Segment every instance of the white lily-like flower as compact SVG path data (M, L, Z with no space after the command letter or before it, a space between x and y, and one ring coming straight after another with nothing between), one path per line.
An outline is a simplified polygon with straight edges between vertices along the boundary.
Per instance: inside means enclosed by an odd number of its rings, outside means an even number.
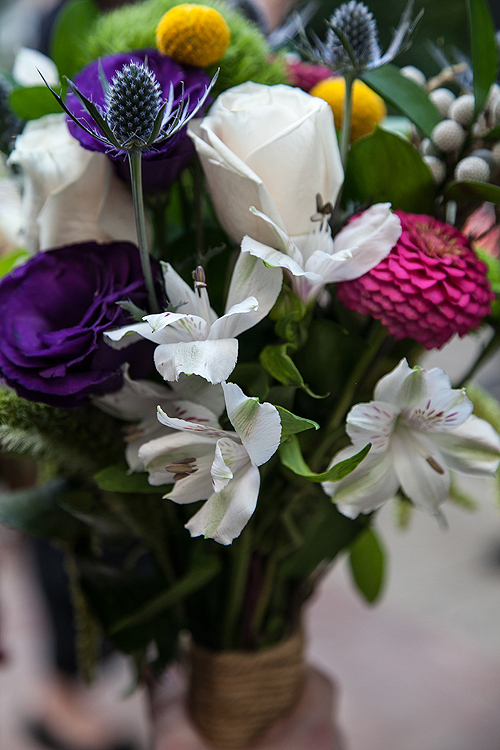
M473 405L463 390L452 389L448 376L439 367L427 370L417 367L412 369L404 359L395 369L379 381L374 392L374 401L353 406L347 418L347 432L353 445L341 451L332 459L331 465L355 454L366 444L371 443L370 453L354 471L339 482L324 482L323 489L337 504L340 511L350 517L373 511L395 495L400 488L416 506L435 515L439 515L439 505L447 499L450 486L450 469L477 476L492 476L500 464L500 436L489 423L472 415Z
M180 505L207 500L186 525L192 537L202 535L225 545L230 544L241 532L255 510L260 486L259 466L267 462L278 448L281 436L281 421L277 409L270 403L259 404L258 399L246 397L237 384L223 383L226 411L235 432L226 431L203 422L189 421L169 416L159 406L158 418L161 423L177 432L145 443L139 451L139 457L149 473L149 483L154 486L175 483L173 489L164 496Z
M122 389L100 396L93 397L93 402L104 411L119 419L133 423L124 427L124 438L126 443L125 456L131 472L141 472L145 468L139 457L139 449L145 442L165 435L165 427L158 421L157 410L158 405L172 416L189 421L197 421L219 428L218 419L225 408L223 391L221 385L211 385L204 379L198 376L189 377L181 375L178 381L167 386L147 380L133 380L125 367Z
M391 212L389 202L373 205L345 226L333 239L326 217L314 223L309 234L291 238L269 217L252 207L251 212L265 221L275 232L281 250L266 245L248 236L244 237L241 247L243 253L248 253L263 260L267 266L283 268L291 278L293 287L298 296L307 304L314 302L327 284L355 279L369 271L386 257L401 235L401 223L398 217Z
M210 305L203 270L200 266L195 273L195 291L191 289L175 271L170 264L163 264L166 294L171 304L183 312L167 312L145 316L145 322L133 324L114 331L105 332L110 344L119 348L135 341L137 334L158 344L154 356L156 368L166 381L176 381L181 373L200 375L211 383L219 383L227 379L236 365L238 350L237 336L255 325L267 315L276 301L281 288L281 275L278 270L266 269L262 261L243 253L238 259L233 274L228 295L225 314L219 318Z

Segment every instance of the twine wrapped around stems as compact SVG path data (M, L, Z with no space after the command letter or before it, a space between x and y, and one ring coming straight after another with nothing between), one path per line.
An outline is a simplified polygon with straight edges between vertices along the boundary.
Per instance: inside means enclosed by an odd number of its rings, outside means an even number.
M217 750L235 750L251 745L277 720L291 711L300 696L304 675L304 663L303 659L304 639L300 631L276 645L256 652L244 651L215 652L192 643L190 651L191 676L189 694L189 709L193 720L199 731Z

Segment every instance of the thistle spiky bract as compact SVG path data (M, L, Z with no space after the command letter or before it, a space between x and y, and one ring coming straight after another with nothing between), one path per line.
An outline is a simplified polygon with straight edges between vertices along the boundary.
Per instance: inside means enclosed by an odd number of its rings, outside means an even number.
M379 52L377 25L373 15L363 3L351 0L338 7L330 18L327 33L326 44L331 56L332 63L338 67L342 67L350 64L350 58L335 29L342 31L351 46L353 56L358 66L366 66Z
M121 143L139 146L148 142L151 136L157 116L162 106L162 101L160 85L155 76L145 65L132 62L115 75L106 92L107 121L117 140Z

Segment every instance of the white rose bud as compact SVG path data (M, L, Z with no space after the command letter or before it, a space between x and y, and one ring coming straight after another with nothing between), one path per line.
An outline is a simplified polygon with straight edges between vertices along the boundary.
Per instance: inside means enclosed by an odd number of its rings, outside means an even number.
M475 102L474 96L470 94L466 94L457 98L451 105L449 109L449 117L457 122L466 128L470 126L472 122L474 114Z
M455 170L454 176L456 180L471 180L488 181L490 174L490 168L485 160L476 156L469 156L459 162Z
M449 109L456 97L449 89L443 88L439 88L429 93L429 98L436 107L443 118L447 118L448 116Z
M492 151L493 158L496 165L499 166L500 164L500 141L493 146Z
M481 148L474 151L471 155L478 157L486 161L491 170L496 167L496 163L495 158L491 149Z
M424 156L437 156L438 152L436 148L432 142L429 138L424 138L421 142L419 147L420 153Z
M445 178L446 172L446 166L443 161L434 156L424 156L423 160L427 165L432 173L435 181L437 184L441 184Z
M436 125L431 134L431 140L443 153L450 153L456 151L462 146L465 140L466 134L463 128L455 121L450 119L446 119Z
M426 85L427 81L426 77L423 72L414 66L410 65L400 68L400 73L405 77L423 88Z

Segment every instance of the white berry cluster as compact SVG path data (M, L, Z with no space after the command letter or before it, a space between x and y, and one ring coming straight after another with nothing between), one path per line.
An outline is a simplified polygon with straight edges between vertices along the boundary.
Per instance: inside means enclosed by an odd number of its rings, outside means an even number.
M500 139L488 138L488 133L500 124L500 87L497 83L492 86L484 109L476 117L474 95L468 91L457 95L444 83L452 83L455 88L459 88L453 75L449 75L451 69L446 69L429 82L420 70L412 66L406 66L400 70L401 74L428 91L429 98L434 104L442 119L434 128L429 139L416 137L416 143L436 182L440 185L446 179L491 181L497 179L500 169Z

